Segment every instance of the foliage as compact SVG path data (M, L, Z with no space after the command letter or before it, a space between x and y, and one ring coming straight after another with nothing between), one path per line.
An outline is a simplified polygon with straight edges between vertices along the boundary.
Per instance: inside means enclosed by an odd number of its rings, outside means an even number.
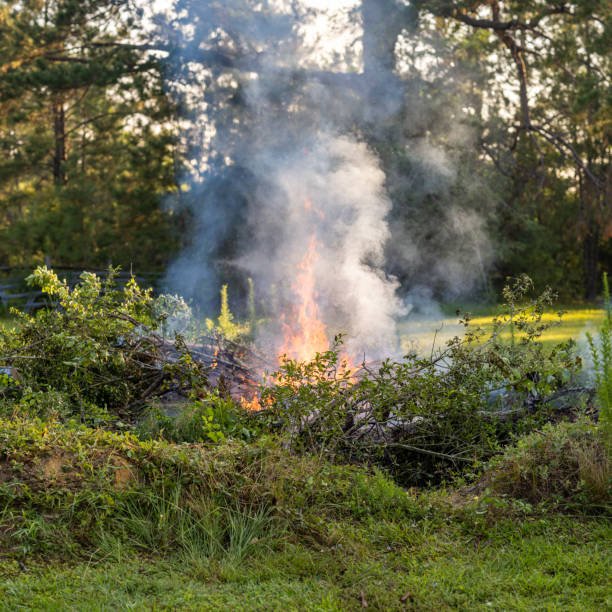
M198 390L206 386L206 376L201 364L193 360L179 335L171 345L166 343L155 333L164 317L155 314L154 300L150 289L142 290L133 279L122 288L117 287L115 281L116 270L111 268L105 280L85 271L73 290L52 271L40 266L29 278L30 283L40 287L58 307L40 310L34 315L18 314L21 324L11 329L0 330L0 361L8 366L13 366L19 375L20 397L3 409L14 413L37 414L49 418L53 413L60 418L75 416L87 422L129 417L153 389L165 384L176 384ZM176 354L176 359L169 363L165 358L168 349ZM45 397L56 398L50 403Z
M218 324L220 329L224 335L231 339L236 336L236 326L233 320L233 316L229 308L228 299L228 284L222 286L221 291L221 302L220 313L218 319Z
M512 431L521 432L551 417L550 404L560 390L570 383L581 366L581 360L573 355L573 342L557 346L548 353L537 340L552 323L543 321L544 309L555 297L550 289L532 301L521 303L532 286L528 277L521 277L504 289L505 313L494 319L492 330L470 329L470 315L464 317L465 337L451 339L444 348L434 349L429 357L410 353L401 361L385 360L376 371L365 363L357 372L349 368L339 355L339 345L306 364L287 359L263 392L263 399L285 423L290 445L361 460L367 459L391 463L402 482L436 481L451 469L469 466L496 453ZM516 340L509 344L501 340L502 332L515 329Z
M611 158L609 154L612 131L612 65L608 51L612 38L610 2L598 0L554 4L540 0L500 3L441 1L413 2L418 11L435 17L434 21L422 20L426 24L433 23L451 52L448 61L461 66L462 88L473 117L470 125L479 132L482 153L492 165L487 168L479 162L477 172L488 179L499 202L497 226L501 274L525 269L537 271L537 281L560 287L567 296L576 299L580 283L587 299L595 300L600 266L608 267L606 255L610 248L609 211L602 203L609 199ZM519 95L508 95L510 82ZM483 86L482 94L474 94L474 87Z
M610 456L597 429L591 423L580 421L573 423L546 424L543 428L520 439L515 446L509 446L501 457L493 461L484 477L485 481L494 491L525 499L532 503L545 502L572 510L593 511L609 511L612 507L612 473Z
M599 341L597 345L591 334L587 332L587 337L594 366L597 389L597 396L599 411L599 418L602 434L605 438L608 448L612 450L612 308L607 274L604 273L603 280L605 308L605 319L599 331Z
M163 439L173 442L203 443L208 442L217 443L227 438L240 439L248 441L256 436L257 432L252 428L243 410L237 407L231 399L221 397L216 389L199 398L191 400L180 407L177 416L169 416L156 405L151 406L145 416L137 426L137 434L144 439Z
M7 1L0 10L0 180L0 258L9 265L35 266L48 256L55 264L102 267L111 261L147 271L161 269L178 246L179 215L172 217L160 207L160 198L177 192L176 175L181 165L173 121L174 111L163 82L161 61L145 49L133 43L144 34L142 14L132 3L109 0L29 0L25 2Z
M113 540L151 552L199 550L204 557L234 550L243 553L254 545L253 539L264 541L267 531L317 534L325 531L325 521L337 517L408 517L418 512L403 491L380 475L371 477L356 469L335 467L312 458L295 458L280 450L276 444L265 440L249 445L227 442L213 447L196 444L170 444L159 440L141 441L131 434L116 434L80 426L69 426L33 420L0 420L0 464L4 474L0 489L0 546L24 551L68 551L107 545Z
M226 284L221 287L220 294L220 311L216 323L211 319L206 320L207 329L210 332L214 331L221 336L229 340L246 339L251 332L251 321L244 323L235 322L235 318L229 306L228 293L228 285Z

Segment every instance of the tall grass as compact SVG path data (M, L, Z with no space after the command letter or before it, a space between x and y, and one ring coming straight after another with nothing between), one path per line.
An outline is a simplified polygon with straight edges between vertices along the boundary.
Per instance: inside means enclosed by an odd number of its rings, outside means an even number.
M607 273L604 273L603 278L605 309L604 321L599 329L597 342L590 333L586 334L592 356L596 381L600 428L609 451L612 447L612 306L610 300L610 293Z
M255 508L221 505L212 500L196 499L178 482L157 493L152 492L144 496L126 500L115 517L112 532L115 536L109 539L107 530L100 534L100 545L104 548L112 545L115 537L132 548L151 553L165 552L169 550L179 551L191 559L217 559L225 557L240 560L250 553L255 546L284 536L284 529L280 521L274 519L265 507Z

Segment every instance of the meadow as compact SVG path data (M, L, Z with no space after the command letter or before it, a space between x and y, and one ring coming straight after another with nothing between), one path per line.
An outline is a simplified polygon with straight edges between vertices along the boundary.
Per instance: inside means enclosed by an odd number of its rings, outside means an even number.
M543 321L556 324L544 332L540 340L545 346L551 348L555 345L570 340L576 341L580 351L586 349L586 332L594 333L604 318L604 311L600 308L582 305L562 307L554 310L550 309L544 314ZM433 316L423 317L416 316L407 318L400 322L398 326L400 345L403 350L409 350L414 347L424 350L430 349L433 344L440 346L447 340L455 336L461 336L466 329L459 322L460 316L449 314L449 307L444 307ZM471 309L474 313L471 323L472 326L490 330L492 326L491 321L499 312L498 307L486 307L478 306ZM508 342L512 340L510 332L504 332L501 337ZM563 314L560 320L558 315L559 309ZM516 334L515 340L520 339L520 335ZM470 312L467 307L463 312Z

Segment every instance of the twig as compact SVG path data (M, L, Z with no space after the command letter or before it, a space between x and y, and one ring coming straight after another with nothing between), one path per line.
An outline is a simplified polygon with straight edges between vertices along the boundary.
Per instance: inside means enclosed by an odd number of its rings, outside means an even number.
M472 462L474 460L456 455L451 455L439 452L408 445L401 443L389 443L384 446L389 447L393 447L402 448L406 450L410 450L415 452L429 455L447 459L455 461Z

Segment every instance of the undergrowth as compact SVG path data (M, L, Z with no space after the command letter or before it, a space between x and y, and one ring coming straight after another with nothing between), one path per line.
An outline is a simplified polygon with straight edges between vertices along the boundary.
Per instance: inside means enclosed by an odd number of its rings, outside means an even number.
M508 447L503 454L489 465L483 481L495 491L516 498L525 500L533 504L545 503L571 511L612 513L612 466L601 431L590 422L579 421L575 423L546 424L542 429L519 439L516 444Z
M204 556L225 552L244 554L252 545L287 534L308 534L308 538L326 538L325 522L338 518L357 519L364 516L401 518L417 512L417 508L403 491L380 474L369 475L356 468L335 466L315 458L290 456L270 439L249 445L233 442L211 447L195 444L176 445L160 441L141 441L129 434L114 434L97 429L31 421L0 421L0 500L1 546L24 553L35 551L49 554L106 548L119 541L148 552L199 549Z

